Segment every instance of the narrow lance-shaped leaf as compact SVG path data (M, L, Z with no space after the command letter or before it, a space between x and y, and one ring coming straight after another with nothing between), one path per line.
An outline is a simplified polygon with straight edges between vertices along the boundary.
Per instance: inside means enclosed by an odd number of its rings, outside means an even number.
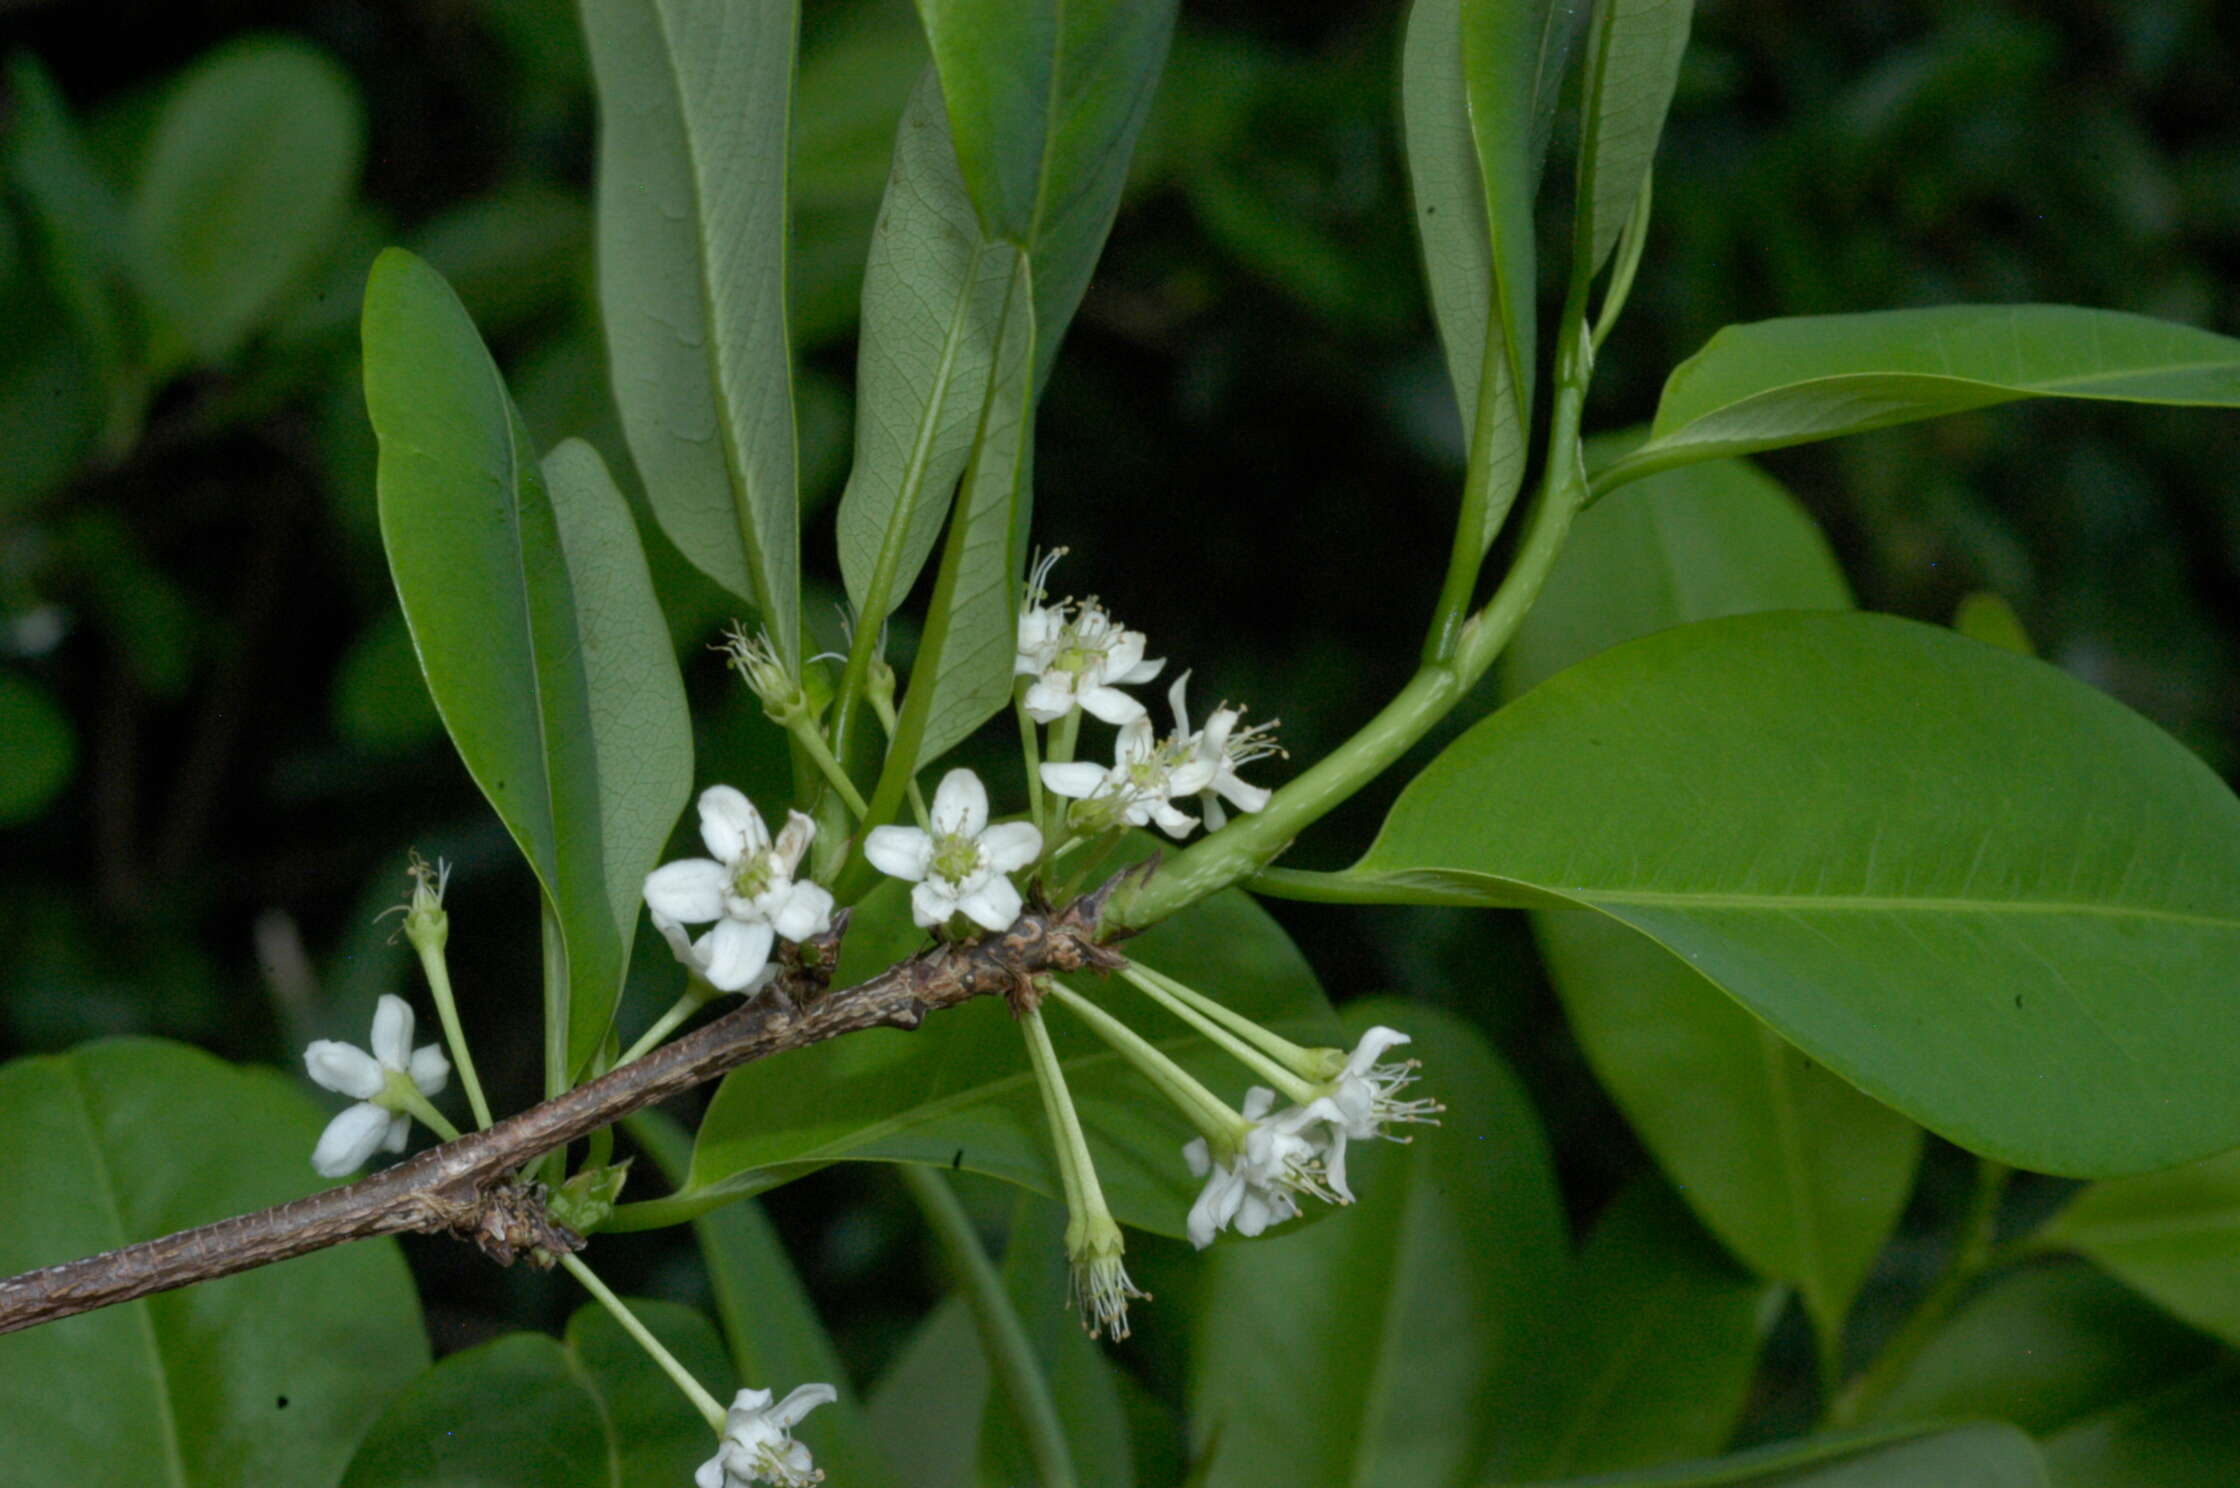
M581 8L601 104L598 221L600 287L616 396L632 451L661 527L695 565L758 608L783 660L799 661L799 551L796 432L787 323L787 144L798 19L797 0L584 0Z
M1576 252L1585 255L1580 273L1593 273L1606 260L1634 206L1649 172L1673 94L1692 19L1693 0L1597 0L1587 43L1578 174Z
M2112 311L2053 305L1961 306L1782 319L1726 327L1670 375L1648 441L1596 482L1600 489L1672 465L1823 439L2039 396L2207 407L2240 407L2240 341L2180 324Z
M2240 959L2240 802L2195 756L2133 713L2043 664L1941 630L1879 616L1790 612L1706 621L1626 643L1559 674L1463 736L1406 789L1358 871L1397 886L1596 909L1650 936L1847 1080L1964 1145L2040 1171L2100 1176L2156 1168L2240 1144L2240 1026L2229 969Z
M392 573L432 697L462 758L536 872L567 949L566 1064L579 1067L605 1036L637 923L637 893L690 789L689 727L673 653L625 504L588 446L564 444L541 470L501 379L466 314L438 274L394 248L377 259L367 290L364 322L366 397L380 446L380 518Z

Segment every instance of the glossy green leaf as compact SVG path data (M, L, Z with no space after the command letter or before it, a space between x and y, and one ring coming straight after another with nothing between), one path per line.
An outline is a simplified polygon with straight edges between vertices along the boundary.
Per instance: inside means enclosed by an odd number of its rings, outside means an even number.
M1398 888L1505 903L1591 907L1652 937L1844 1078L1965 1146L2044 1172L2115 1175L2186 1161L2240 1142L2240 1038L2228 972L2240 953L2240 801L2190 753L2132 713L2043 665L1944 631L1876 615L1785 612L1702 622L1627 643L1562 672L1463 736L1407 788L1357 872Z
M1542 1483L1531 1488L1933 1488L2052 1488L2044 1460L2030 1438L2010 1425L1985 1423L1926 1434L1905 1430L1821 1436L1744 1452L1720 1459L1636 1472L1570 1479L1561 1485Z
M1302 1233L1221 1245L1205 1261L1191 1407L1198 1449L1211 1452L1208 1485L1264 1485L1274 1462L1295 1482L1388 1484L1400 1488L1458 1483L1489 1458L1501 1466L1531 1461L1545 1443L1560 1386L1546 1366L1572 1287L1562 1215L1538 1121L1517 1081L1472 1030L1450 1017L1413 1004L1373 1000L1347 1007L1349 1031L1387 1022L1414 1035L1409 1052L1424 1061L1423 1090L1447 1104L1442 1126L1423 1130L1409 1146L1358 1150L1357 1205Z
M573 1365L598 1397L619 1488L681 1488L713 1453L715 1441L699 1410L605 1308L594 1303L582 1306L568 1322L564 1340ZM728 1405L739 1385L715 1328L698 1312L674 1303L628 1298L632 1312L718 1401ZM821 1418L812 1417L801 1433L814 1446L822 1443ZM802 1380L756 1380L757 1387L773 1384L780 1397Z
M2114 311L2055 305L1963 306L1770 320L1726 327L1670 374L1648 442L1611 472L1605 483L1666 466L1850 434L2040 396L2193 406L2240 407L2240 341L2188 326Z
M2042 1246L2078 1251L2172 1313L2233 1343L2240 1344L2240 1152L2228 1152L2201 1162L2135 1177L2103 1181L2085 1190L2034 1238Z
M971 1313L960 1297L951 1296L929 1314L870 1393L869 1409L875 1429L909 1488L963 1488L977 1482L978 1451L984 1412L990 1398L990 1372Z
M1599 1219L1581 1255L1570 1345L1573 1359L1551 1446L1534 1468L1545 1476L1624 1470L1715 1452L1725 1445L1743 1411L1765 1329L1783 1292L1738 1270L1661 1181L1652 1178L1630 1185Z
M2240 1411L2233 1406L2240 1389L2240 1364L2227 1361L2189 1379L2067 1427L2043 1443L2053 1488L2227 1488L2240 1479Z
M68 781L75 765L76 738L67 715L43 686L11 671L0 670L0 827L37 817Z
M350 77L323 52L291 37L260 36L237 41L203 58L179 79L155 124L130 210L145 291L197 359L223 362L284 307L284 298L314 271L340 230L357 183L364 143L363 113Z
M2209 1366L2216 1351L2211 1341L2163 1315L2087 1265L2072 1263L2009 1273L1995 1280L1953 1316L1863 1418L1868 1425L1980 1418L2006 1420L2042 1436L2160 1390Z
M1905 1202L1920 1145L1919 1128L1825 1071L1659 944L1604 916L1558 911L1535 915L1535 931L1572 1028L1590 1064L1687 1202L1734 1254L1760 1275L1797 1286L1816 1327L1831 1338ZM1815 523L1780 486L1745 462L1729 460L1662 473L1614 494L1582 514L1541 598L1503 660L1503 691L1515 694L1612 645L1687 622L1758 610L1846 608L1848 589Z
M666 534L697 567L758 607L783 659L799 661L799 551L796 432L786 315L787 143L798 21L797 0L740 5L723 0L584 0L581 9L601 104L598 219L600 286L617 402L648 497Z
M472 324L441 278L417 259L392 248L376 262L367 291L364 328L367 402L381 446L379 488L382 529L393 576L436 707L469 769L536 872L567 943L567 1063L581 1066L609 1026L637 923L639 889L681 811L691 781L690 735L680 677L627 507L592 449L571 440L538 467L518 415Z
M1646 181L1676 85L1692 17L1693 0L1597 0L1585 47L1577 194L1577 239L1589 272L1600 267L1611 251Z
M739 1199L692 1221L709 1279L718 1320L737 1378L781 1392L792 1383L817 1380L835 1385L840 1398L815 1413L815 1456L833 1482L873 1488L899 1483L850 1384L848 1371L823 1326L771 1222L754 1199ZM671 1118L650 1110L630 1119L630 1132L672 1184L684 1182L690 1165L691 1139Z
M918 1161L980 1172L1053 1196L1060 1192L1046 1117L1029 1071L1020 1034L1000 999L980 999L930 1018L915 1032L873 1029L744 1067L724 1079L701 1126L692 1167L693 1188L758 1193L831 1161ZM1127 1225L1178 1236L1196 1190L1180 1155L1193 1130L1128 1067L1061 1009L1052 1007L1048 1020L1113 1211ZM1299 1041L1331 1043L1338 1032L1310 969L1273 921L1239 892L1212 897L1129 942L1129 953ZM1075 984L1153 1040L1218 1093L1237 1102L1252 1082L1240 1066L1117 981L1100 984ZM889 882L858 905L836 978L843 985L875 974L926 943L909 919L905 886Z
M1955 613L1953 629L1988 644L1998 645L2024 655L2035 655L2036 651L2026 628L2011 605L1997 593L1978 591L1965 595Z
M334 1484L359 1435L428 1357L412 1282L393 1240L364 1241L0 1338L0 1420L7 1422L3 1478L11 1483ZM272 1070L231 1067L193 1048L147 1040L120 1040L0 1067L0 1114L11 1137L0 1153L0 1189L9 1195L7 1221L0 1228L0 1275L63 1261L302 1196L321 1186L306 1161L327 1116Z
M1084 1332L1070 1286L1070 1270L1065 1251L1066 1210L1063 1205L1033 1194L1020 1194L1007 1235L1001 1273L1004 1290L1047 1380L1081 1488L1130 1488L1137 1481L1130 1438L1114 1363L1096 1337ZM983 1472L1009 1484L1034 1481L1033 1464L1010 1404L998 1393L983 1414L981 1445Z

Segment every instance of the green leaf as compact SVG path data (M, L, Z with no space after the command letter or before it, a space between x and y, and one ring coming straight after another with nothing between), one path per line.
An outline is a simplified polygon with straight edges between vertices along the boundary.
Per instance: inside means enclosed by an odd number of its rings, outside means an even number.
M15 1483L333 1484L359 1435L428 1357L413 1286L395 1242L379 1238L0 1337L0 1419L8 1422L5 1478ZM195 1049L151 1040L120 1040L0 1067L0 1114L10 1135L0 1154L0 1191L8 1195L8 1220L0 1229L0 1274L13 1274L300 1197L320 1187L306 1160L326 1117L275 1071L229 1066Z
M692 1221L706 1269L724 1339L737 1378L783 1393L794 1384L816 1380L833 1384L840 1396L815 1414L814 1452L832 1482L874 1488L898 1482L852 1388L846 1368L824 1328L771 1222L753 1199L739 1199ZM689 1168L692 1139L672 1120L656 1110L630 1117L630 1132L672 1184L683 1183Z
M870 1393L869 1409L878 1439L888 1447L903 1481L915 1488L963 1488L975 1482L983 1412L991 1396L990 1371L970 1312L961 1297L950 1296L929 1314Z
M1659 944L1604 916L1558 911L1535 915L1535 931L1569 1021L1591 1066L1689 1205L1734 1254L1762 1276L1795 1285L1822 1336L1837 1336L1852 1298L1902 1210L1919 1153L1920 1129L1819 1067ZM1819 530L1785 490L1747 463L1734 459L1662 473L1614 494L1582 514L1542 596L1504 658L1503 689L1519 694L1564 668L1626 640L1696 620L1767 609L1842 609L1850 604L1847 587Z
M562 931L567 953L566 1065L579 1068L606 1035L636 929L639 891L690 790L690 731L675 660L626 505L590 447L567 441L539 469L517 412L473 326L442 279L413 256L392 248L374 264L364 319L366 398L381 448L379 488L383 536L396 586L431 693L462 758L535 870Z
M10 670L0 670L0 827L36 818L68 781L75 767L76 739L68 717L43 686Z
M786 316L787 138L798 24L797 0L739 5L722 0L584 0L581 8L601 104L598 217L600 287L615 389L630 447L658 520L677 547L710 577L757 606L783 660L798 664L800 623L797 440Z
M1580 1257L1571 1371L1552 1445L1535 1467L1546 1476L1623 1470L1714 1452L1725 1445L1743 1411L1766 1325L1783 1293L1738 1271L1662 1182L1651 1179L1630 1184L1601 1216Z
M2240 802L2198 759L2135 715L2051 668L1944 631L1876 615L1787 612L1702 622L1626 643L1565 671L1464 735L1406 789L1356 873L1447 898L1593 908L1650 936L1847 1080L1968 1147L2040 1171L2103 1176L2183 1162L2240 1142L2240 1038L2228 973L2240 953Z
M2240 407L2240 341L2180 324L2112 311L2053 305L1957 306L1772 320L1724 328L1667 379L1649 441L1597 482L1599 489L1657 468L1861 432L2027 398L2044 396L2191 406Z
M1567 1480L1563 1485L1541 1484L1531 1488L1933 1488L2051 1488L2044 1461L2029 1437L2010 1425L1985 1423L1930 1433L1902 1430L1820 1436L1743 1452L1725 1458L1643 1471Z
M181 77L156 122L131 207L145 296L161 309L193 355L205 362L224 362L284 307L285 297L312 273L338 234L358 180L364 141L362 110L350 77L323 52L291 37L263 36L236 41L206 56Z
M1952 627L1961 633L1988 644L1998 645L2024 655L2036 655L2036 650L2026 628L2011 605L1999 594L1978 590L1964 596L1955 614Z
M1347 1007L1349 1032L1386 1022L1415 1035L1410 1052L1424 1061L1424 1089L1446 1104L1443 1125L1420 1132L1408 1146L1360 1152L1354 1207L1302 1233L1221 1246L1205 1262L1191 1408L1199 1449L1212 1449L1207 1485L1265 1484L1273 1462L1296 1482L1443 1485L1460 1482L1493 1451L1502 1465L1531 1459L1541 1448L1558 1386L1544 1366L1572 1287L1563 1221L1538 1121L1515 1078L1468 1027L1419 1005L1374 1001Z
M687 1197L696 1191L761 1192L832 1161L915 1161L984 1173L1054 1197L1060 1190L1046 1118L1011 1013L998 999L979 999L928 1019L916 1032L874 1029L744 1067L725 1078L700 1128ZM1125 1224L1177 1237L1196 1192L1180 1153L1195 1132L1110 1050L1056 1006L1047 1017L1113 1211ZM1274 922L1239 891L1214 896L1129 942L1129 953L1298 1041L1329 1044L1338 1032L1310 969ZM1251 1080L1233 1060L1161 1014L1132 990L1116 981L1080 987L1145 1034L1226 1099L1240 1100ZM925 945L924 933L910 923L905 885L889 881L857 906L835 985L866 979Z
M2054 1488L2227 1488L2240 1479L2240 1413L2233 1409L2234 1392L2240 1388L2240 1366L2228 1361L2185 1381L2068 1427L2043 1443Z
M2216 1350L2209 1340L2162 1315L2089 1267L2074 1263L2014 1272L1997 1278L1947 1322L1895 1384L1866 1411L1864 1425L1979 1418L2005 1420L2041 1436L2159 1390L2208 1366Z
M1577 252L1585 254L1584 274L1598 270L1615 244L1647 178L1674 90L1692 19L1693 0L1597 0L1587 40L1577 187Z
M565 1344L576 1370L598 1397L620 1488L680 1488L691 1480L695 1469L713 1455L715 1442L699 1410L603 1306L587 1303L572 1316L565 1331ZM718 1401L728 1405L737 1389L723 1344L714 1327L698 1312L674 1303L627 1298L631 1311ZM821 1443L821 1416L803 1430L809 1443ZM761 1381L783 1395L801 1380Z
M2034 1238L2036 1245L2079 1252L2170 1312L2232 1343L2240 1344L2240 1152L2228 1152L2208 1160L2160 1172L2102 1182L2086 1189Z
M1132 1488L1136 1480L1131 1443L1114 1364L1095 1337L1083 1331L1071 1289L1065 1245L1067 1214L1063 1205L1032 1194L1021 1194L1013 1210L1001 1271L1004 1290L1048 1382L1081 1488ZM1033 1464L1012 1406L1000 1392L994 1392L982 1418L981 1453L984 1471L1007 1483L1033 1482Z

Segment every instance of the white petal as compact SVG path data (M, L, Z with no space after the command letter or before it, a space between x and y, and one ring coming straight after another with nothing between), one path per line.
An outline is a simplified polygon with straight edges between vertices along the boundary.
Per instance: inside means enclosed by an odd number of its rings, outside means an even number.
M704 974L711 985L723 992L743 991L767 963L774 938L774 928L766 922L748 922L725 918L697 943L696 949L707 967Z
M372 1054L387 1069L402 1071L408 1066L415 1021L413 1010L403 999L393 994L385 994L378 1000L369 1041Z
M784 903L771 918L778 935L790 941L799 942L829 929L834 902L830 891L815 883L801 883L793 885Z
M1080 705L1086 711L1106 723L1122 725L1144 716L1146 711L1141 702L1114 687L1101 685L1084 689L1079 696Z
M1176 733L1187 738L1191 732L1185 697L1187 684L1192 674L1187 669L1176 677L1169 690L1168 698L1176 720Z
M656 917L684 924L698 924L719 918L723 913L725 891L730 881L730 873L721 863L702 858L680 860L660 866L647 876L642 890L646 903Z
M1190 1209L1186 1222L1186 1234L1196 1249L1203 1250L1211 1245L1223 1221L1216 1216L1226 1195L1223 1191L1229 1175L1217 1172L1208 1183Z
M726 864L735 864L747 853L770 845L766 828L747 796L729 785L715 785L703 791L698 802L702 838L712 856Z
M809 1383L798 1386L779 1402L768 1414L768 1418L782 1429L789 1431L816 1407L837 1401L837 1391L833 1385L825 1383Z
M1346 1203L1354 1203L1354 1196L1347 1184L1345 1162L1348 1134L1342 1126L1334 1126L1331 1131L1331 1139L1323 1158L1326 1181L1330 1190Z
M1031 822L1017 821L989 826L979 834L978 842L990 867L999 873L1008 873L1027 866L1040 855L1043 843L1040 831Z
M863 843L865 859L882 872L898 879L914 882L924 879L929 870L933 854L933 839L925 832L915 827L899 826L882 826L871 830Z
M1242 812L1257 813L1265 807L1271 795L1270 790L1244 782L1232 773L1225 773L1216 777L1212 788Z
M1139 661L1123 670L1108 667L1108 680L1116 684L1140 684L1154 680L1164 668L1165 660L1161 658Z
M374 1057L353 1045L333 1040L316 1040L305 1048L305 1062L308 1076L321 1087L361 1101L370 1099L384 1089L386 1072Z
M816 834L816 824L812 818L797 810L789 810L786 824L779 834L775 846L775 857L787 876L792 876Z
M960 900L958 906L968 917L988 931L999 933L1009 929L1019 918L1023 906L1020 893L1007 878L996 876Z
M695 973L704 971L691 938L677 922L660 913L654 913L651 917L656 928L668 944L677 960Z
M1394 1046L1411 1042L1410 1036L1386 1026L1378 1025L1365 1032L1346 1061L1344 1074L1355 1077L1364 1075L1379 1062L1385 1052Z
M773 1400L773 1392L766 1389L743 1388L737 1391L727 1413L724 1432L727 1436L750 1429L759 1423Z
M411 1122L409 1117L401 1113L391 1115L381 1146L389 1152L400 1153L404 1151L410 1136Z
M1037 722L1047 724L1061 719L1074 709L1075 699L1071 689L1053 683L1045 677L1030 685L1021 704L1029 716Z
M965 767L948 771L937 788L930 812L934 830L938 834L978 837L988 823L988 802L985 788L975 773Z
M1200 799L1204 824L1209 833L1220 831L1226 824L1227 816L1217 796L1211 790L1202 794Z
M342 1177L362 1167L381 1143L390 1121L390 1113L366 1102L347 1107L330 1121L316 1145L311 1161L316 1171L328 1178Z
M1203 1178L1209 1170L1211 1165L1209 1146L1205 1138L1199 1137L1186 1144L1183 1150L1186 1163L1192 1177Z
M1178 840L1185 838L1198 824L1197 820L1167 802L1157 802L1152 807L1151 814L1161 828Z
M429 1044L414 1051L409 1062L408 1072L416 1088L425 1096L435 1096L447 1087L450 1066L441 1045Z
M1264 1119L1273 1106L1276 1094L1271 1088L1254 1086L1249 1089L1241 1107L1241 1113L1247 1120L1256 1121Z
M694 1476L695 1488L729 1488L723 1462L723 1449L719 1447L717 1455L700 1465Z
M1077 799L1085 799L1095 794L1104 783L1108 774L1106 768L1093 763L1076 761L1065 763L1045 763L1040 766L1041 779L1046 788L1057 795Z
M958 900L946 888L929 879L918 884L912 891L911 902L914 922L922 928L934 928L945 924L958 910Z

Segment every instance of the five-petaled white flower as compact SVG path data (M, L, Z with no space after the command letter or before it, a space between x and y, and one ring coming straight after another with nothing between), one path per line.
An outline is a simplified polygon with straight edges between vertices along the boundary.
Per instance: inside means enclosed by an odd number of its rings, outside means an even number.
M1378 1063L1385 1052L1396 1045L1410 1042L1409 1036L1383 1025L1366 1030L1331 1084L1329 1094L1310 1103L1306 1110L1327 1126L1323 1162L1329 1189L1347 1204L1354 1200L1346 1179L1345 1159L1348 1140L1380 1139L1406 1141L1385 1131L1393 1124L1434 1124L1443 1106L1430 1099L1396 1099L1398 1093L1417 1079L1417 1060Z
M801 1384L773 1406L771 1390L745 1389L738 1391L727 1414L721 1440L715 1455L695 1471L695 1488L745 1488L760 1482L782 1488L801 1488L822 1482L825 1475L814 1467L810 1450L791 1436L792 1428L817 1406L835 1401L838 1393L830 1383Z
M1193 1176L1207 1178L1206 1186L1188 1214L1185 1231L1196 1248L1207 1248L1221 1229L1232 1227L1248 1238L1301 1213L1296 1195L1303 1192L1325 1199L1333 1197L1323 1184L1320 1162L1321 1147L1306 1130L1318 1119L1312 1107L1292 1106L1271 1118L1276 1092L1266 1087L1252 1087L1243 1103L1242 1116L1252 1125L1226 1162L1216 1162L1203 1136L1185 1145L1184 1155Z
M1212 766L1200 762L1195 741L1180 735L1157 741L1147 714L1121 726L1116 739L1113 764L1109 768L1086 762L1044 763L1039 770L1044 785L1055 794L1079 800L1107 803L1112 814L1098 824L1145 826L1154 823L1179 840L1199 825L1197 819L1173 805L1174 797L1192 795L1205 788L1212 778Z
M401 997L384 994L377 1004L370 1036L372 1052L335 1040L314 1040L304 1051L309 1078L322 1087L354 1098L358 1102L334 1116L316 1145L311 1164L323 1177L341 1177L361 1167L378 1148L401 1153L409 1136L410 1118L396 1109L390 1088L392 1075L406 1076L422 1096L433 1096L445 1088L451 1066L438 1044L411 1049L416 1015Z
M1120 686L1153 680L1164 667L1164 660L1145 660L1147 638L1142 632L1125 629L1092 598L1043 605L1043 586L1058 551L1038 561L1019 617L1014 674L1034 678L1022 701L1027 714L1038 722L1051 724L1079 708L1108 723L1124 724L1145 714L1140 701L1118 690Z
M1170 692L1170 700L1177 714L1178 736L1189 743L1193 757L1189 766L1178 767L1177 774L1193 768L1203 781L1191 787L1199 793L1206 830L1217 831L1227 823L1222 800L1248 814L1264 809L1272 793L1242 780L1237 773L1239 766L1283 752L1273 741L1274 721L1239 730L1242 708L1216 707L1202 731L1192 736L1183 695L1187 672Z
M661 866L647 876L643 892L653 920L681 961L699 971L711 985L724 992L751 991L766 971L775 937L797 942L829 929L834 902L828 889L812 882L796 882L794 875L817 829L810 817L793 810L774 843L750 800L731 786L717 785L704 790L698 801L702 839L713 859L684 859ZM695 941L688 941L679 926L714 921L714 927Z
M1029 822L990 823L986 791L977 776L967 768L950 770L939 784L930 811L931 833L914 827L884 826L871 830L863 845L864 857L884 873L916 885L911 894L913 918L920 927L942 926L960 912L989 932L1007 931L1022 911L1022 896L1006 875L1034 862L1042 850L1041 832Z

